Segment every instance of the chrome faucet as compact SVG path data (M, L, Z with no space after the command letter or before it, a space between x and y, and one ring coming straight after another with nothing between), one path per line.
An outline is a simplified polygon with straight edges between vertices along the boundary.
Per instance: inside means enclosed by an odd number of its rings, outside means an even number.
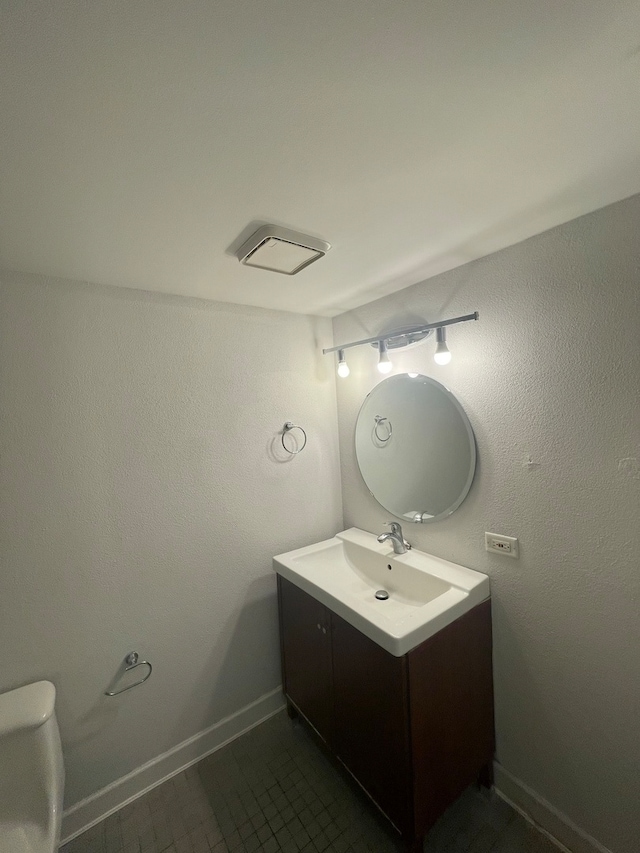
M395 554L404 554L406 551L411 549L411 545L404 539L402 529L400 523L396 522L388 522L392 532L385 532L377 537L377 542L382 543L390 539Z

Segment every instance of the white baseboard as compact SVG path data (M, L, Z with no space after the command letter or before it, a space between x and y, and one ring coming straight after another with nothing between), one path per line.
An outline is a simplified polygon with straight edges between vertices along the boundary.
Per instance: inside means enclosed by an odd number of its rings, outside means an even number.
M281 687L278 687L232 715L222 720L171 749L66 810L62 820L62 845L156 786L230 742L275 714L285 706Z
M497 794L540 829L563 850L573 853L610 853L612 852L575 824L567 817L524 783L506 770L500 763L494 761L494 785Z

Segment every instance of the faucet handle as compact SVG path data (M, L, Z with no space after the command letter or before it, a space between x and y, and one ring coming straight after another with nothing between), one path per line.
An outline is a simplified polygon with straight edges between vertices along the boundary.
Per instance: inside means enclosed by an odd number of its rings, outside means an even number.
M408 543L404 537L401 525L399 522L393 521L387 522L391 529L391 533L398 536L401 540L407 550L410 550L412 546Z

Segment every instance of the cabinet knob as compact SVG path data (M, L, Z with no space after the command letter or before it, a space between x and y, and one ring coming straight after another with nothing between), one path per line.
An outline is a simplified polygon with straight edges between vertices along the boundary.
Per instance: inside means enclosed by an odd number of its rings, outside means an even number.
M319 622L317 625L317 629L320 630L321 630L321 626Z
M325 633L326 635L327 631L326 627L322 627L322 631L324 635Z

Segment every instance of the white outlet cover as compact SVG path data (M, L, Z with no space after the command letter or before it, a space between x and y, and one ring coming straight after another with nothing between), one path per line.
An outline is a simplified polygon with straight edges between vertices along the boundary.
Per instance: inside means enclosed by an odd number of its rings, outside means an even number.
M518 559L519 555L518 539L517 538L489 532L485 532L485 549L490 552Z

